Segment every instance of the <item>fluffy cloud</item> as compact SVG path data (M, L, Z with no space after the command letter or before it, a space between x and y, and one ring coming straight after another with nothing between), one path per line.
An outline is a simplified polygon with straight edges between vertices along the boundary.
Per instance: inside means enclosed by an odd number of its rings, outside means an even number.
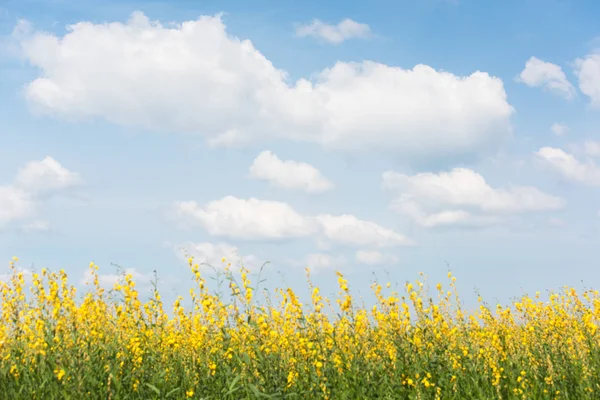
M569 181L577 182L589 186L600 186L600 168L595 164L593 160L588 160L585 162L578 160L575 156L557 148L547 147L541 147L535 154L536 159L540 162L547 168L558 174L563 178ZM586 151L596 149L588 149L586 145Z
M209 234L216 236L228 236L234 238L264 240L309 237L313 236L321 241L328 240L342 244L381 247L407 245L414 244L411 240L396 232L369 221L361 220L352 215L344 215L336 216L325 214L314 216L305 216L298 213L289 205L283 202L260 200L255 198L241 199L232 196L228 196L220 200L216 200L202 206L192 201L174 203L166 215L172 221L183 226L201 225Z
M188 224L197 224L203 227L209 234L217 236L227 236L246 239L276 239L307 236L318 231L318 227L315 222L298 214L292 207L285 203L274 201L259 200L255 198L241 199L231 196L227 196L220 200L213 201L205 205L200 205L193 201L177 202L170 211L170 217Z
M384 254L378 251L357 250L355 254L355 258L357 262L364 264L372 265L385 264L394 264L398 262L398 258L396 256L389 254Z
M408 69L367 61L355 63L340 62L306 79L290 83L285 72L277 68L247 40L241 40L228 34L220 16L201 18L170 27L151 21L142 13L136 11L126 23L102 23L80 22L72 25L64 36L36 32L17 35L26 60L40 70L40 77L26 85L25 92L32 107L40 112L70 119L103 118L114 123L170 132L185 132L202 135L214 146L239 145L258 140L283 139L316 143L329 148L350 151L380 150L407 160L439 160L477 155L494 148L513 134L510 119L513 113L501 80L479 71L467 76L458 76L423 65Z
M569 131L569 127L566 125L558 123L554 123L551 127L551 130L555 135L560 136L566 135Z
M310 24L302 25L297 28L296 34L301 37L309 36L320 39L332 44L339 44L351 38L366 38L371 36L371 32L370 27L366 24L359 23L350 19L344 19L336 25L325 23L315 18Z
M542 87L562 96L567 99L573 98L575 94L575 90L571 83L567 80L566 76L561 67L555 64L543 61L535 57L531 57L526 63L525 69L519 75L518 80L532 87Z
M575 65L576 66L575 71L579 81L579 87L582 93L583 93L590 98L592 106L596 107L600 107L600 52L596 52L576 60Z
M13 186L0 187L0 228L13 221L26 218L33 214L35 209L35 203L29 194Z
M78 173L71 172L51 157L46 157L40 161L31 161L18 171L14 181L15 186L33 195L46 195L80 185L83 181Z
M333 184L321 174L321 172L311 165L306 163L290 160L282 161L276 155L269 151L264 151L259 154L250 167L250 176L256 179L265 180L275 186L287 189L304 191L308 193L314 193L326 191L333 188Z
M480 174L465 168L455 168L449 172L433 173L421 173L411 176L391 171L383 173L383 188L397 194L391 206L394 210L411 218L421 225L427 227L454 225L483 226L501 222L503 216L527 212L556 210L564 207L566 203L563 199L547 194L534 187L526 186L516 186L506 189L497 189L490 186Z
M25 220L35 215L37 209L44 199L49 196L54 195L82 184L83 182L79 175L68 170L51 157L47 157L40 161L32 161L19 170L14 179L12 184L0 186L0 229L15 221ZM24 231L40 230L47 230L48 226L47 222L42 223L38 221L22 227Z
M345 215L335 216L324 214L320 214L316 219L320 223L323 235L328 239L340 243L354 245L380 247L396 246L413 245L412 241L403 235L369 221L361 220L352 215Z

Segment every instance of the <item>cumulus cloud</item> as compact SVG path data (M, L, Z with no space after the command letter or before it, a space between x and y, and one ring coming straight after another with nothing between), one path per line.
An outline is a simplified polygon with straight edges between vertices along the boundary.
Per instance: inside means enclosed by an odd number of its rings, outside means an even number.
M383 188L397 195L391 205L392 209L411 218L421 225L427 227L446 226L451 225L482 226L499 223L508 215L530 212L555 210L563 208L566 204L563 199L547 194L534 187L528 186L515 186L505 189L492 188L480 174L465 168L456 168L448 172L434 173L420 173L412 176L387 170L383 175Z
M295 190L300 190L309 193L315 193L327 191L333 188L333 183L324 177L320 171L311 165L306 163L291 160L281 161L275 154L270 151L264 151L259 154L250 167L250 176L256 179L268 181L272 185L286 189Z
M567 99L572 99L575 94L575 90L573 86L568 80L561 67L555 64L543 61L535 57L531 57L526 63L525 69L519 75L518 80L531 87L540 87L562 96Z
M579 81L579 87L582 93L589 97L593 107L600 107L600 51L589 54L585 58L580 58L575 61L575 73Z
M370 265L387 264L394 264L399 261L397 257L393 255L389 254L385 254L375 250L358 250L355 254L355 258L357 262L364 264Z
M33 214L35 209L35 203L29 194L13 186L4 186L0 188L0 228L13 221L23 219Z
M560 176L565 180L580 183L589 186L600 186L600 169L593 160L589 160L582 162L573 155L557 148L547 147L541 147L535 154L536 159L544 166ZM586 147L586 151L591 149ZM596 150L592 148L591 150Z
M336 25L325 23L315 18L311 23L299 26L296 31L297 36L303 37L310 36L322 40L331 44L340 44L346 40L354 38L367 38L371 36L371 30L369 26L370 25L359 23L351 19L344 19Z
M352 215L346 215L334 216L326 214L321 214L315 218L320 224L323 234L326 238L339 243L354 245L379 247L398 246L413 245L413 241L409 239L405 236L396 232L369 221L361 220Z
M193 201L176 202L168 215L176 221L182 221L188 224L196 224L202 226L209 234L217 236L227 236L246 239L277 239L295 237L303 237L317 232L318 227L315 222L298 214L291 206L283 202L260 200L255 198L241 199L231 196L227 196L220 200L213 201L205 205L200 205Z
M210 234L216 236L227 236L240 239L266 240L292 238L314 237L321 242L331 241L342 244L380 247L408 245L414 244L411 240L399 233L369 221L361 220L352 215L335 216L327 214L312 216L301 215L286 203L253 198L241 199L231 196L227 196L220 200L216 200L204 205L191 201L177 202L170 207L167 216L170 220L183 226L201 226Z
M146 129L203 135L212 146L234 146L262 140L282 139L315 143L333 149L348 151L383 151L406 160L440 160L474 156L493 149L513 134L510 119L515 109L508 103L503 81L484 72L477 71L467 76L459 76L423 65L408 69L368 61L352 63L340 62L311 76L290 83L286 72L277 68L249 41L229 35L220 16L205 16L170 27L151 21L142 13L136 11L126 23L115 22L99 24L82 21L70 26L64 37L35 31L18 36L24 58L40 70L40 76L26 85L25 94L33 110L68 119L102 118L117 124L142 126Z
M15 186L31 194L38 195L46 195L80 185L82 180L79 174L68 170L51 157L46 157L40 161L31 161L18 171L14 181Z
M563 136L565 135L569 132L569 128L567 125L559 123L555 123L551 125L551 130L555 135L559 136Z
M0 229L13 222L25 220L34 216L40 206L47 197L58 194L84 183L79 175L68 170L51 157L47 157L40 161L31 161L18 171L11 184L0 186ZM37 230L48 230L48 222L37 221L25 225L22 229L26 232Z

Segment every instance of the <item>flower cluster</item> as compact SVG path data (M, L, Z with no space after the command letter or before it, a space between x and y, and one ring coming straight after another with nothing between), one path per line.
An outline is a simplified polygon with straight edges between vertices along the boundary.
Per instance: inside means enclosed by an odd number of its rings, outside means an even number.
M509 306L490 307L480 299L478 309L467 312L462 308L451 273L447 290L440 284L429 291L424 278L406 284L402 293L376 283L371 286L377 301L372 307L358 307L346 279L338 272L339 293L335 303L323 297L306 272L311 295L308 304L303 304L293 289L282 289L258 302L257 291L243 267L239 285L228 269L229 295L212 294L197 264L188 260L195 282L187 309L181 296L174 302L172 312L166 312L160 295L156 289L147 301L141 299L131 275L125 275L108 294L99 283L98 266L90 264L92 288L80 298L64 271L33 274L28 293L23 273L14 266L11 281L1 284L0 361L0 390L6 398L49 399L68 393L72 398L135 399L163 398L232 399L269 397L274 398L338 399L357 398L422 399L567 399L600 398L600 297L597 291L565 288L542 302L539 295L521 297Z

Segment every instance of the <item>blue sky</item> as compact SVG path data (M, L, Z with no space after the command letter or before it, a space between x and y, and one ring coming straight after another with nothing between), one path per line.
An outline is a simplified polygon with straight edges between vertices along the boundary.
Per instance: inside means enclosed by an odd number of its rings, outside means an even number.
M236 248L251 268L271 260L264 274L270 285L288 284L303 291L304 266L312 267L315 282L329 292L335 290L335 269L339 269L365 294L373 272L401 283L423 270L433 282L444 280L449 264L467 301L472 301L475 286L491 301L567 285L598 286L597 256L600 171L600 55L599 4L591 1L417 1L323 2L155 1L141 2L8 0L0 7L0 208L0 260L19 255L22 268L64 268L76 282L83 278L88 262L96 261L110 283L116 270L112 263L134 269L142 283L157 269L167 291L188 292L188 271L178 248L185 245L200 261L216 261Z

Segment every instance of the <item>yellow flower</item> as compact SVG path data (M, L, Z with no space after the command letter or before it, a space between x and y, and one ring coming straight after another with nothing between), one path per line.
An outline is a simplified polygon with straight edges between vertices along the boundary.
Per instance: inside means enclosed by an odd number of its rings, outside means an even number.
M56 376L59 381L64 377L65 373L64 369L55 369L54 372Z
M185 393L187 398L191 398L194 394L194 393L193 389L190 389L185 392L187 393Z

